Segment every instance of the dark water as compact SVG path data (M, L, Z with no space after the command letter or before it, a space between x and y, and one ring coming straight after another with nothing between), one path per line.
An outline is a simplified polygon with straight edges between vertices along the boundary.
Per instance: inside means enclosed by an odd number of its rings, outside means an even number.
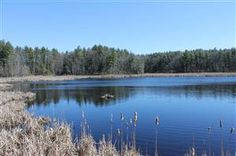
M183 77L181 78L139 78L117 79L107 79L99 80L95 79L70 81L46 82L41 82L30 84L30 88L36 93L36 99L34 103L28 107L28 111L36 115L44 115L70 123L73 128L73 133L76 137L80 133L81 113L84 110L86 119L89 124L91 132L97 142L104 133L107 137L111 132L112 125L113 141L120 140L116 132L117 129L123 129L123 141L126 142L128 135L128 140L132 143L131 132L136 134L136 144L141 153L153 155L156 149L160 155L167 156L184 155L188 149L194 146L198 155L205 153L212 155L220 155L224 152L235 156L236 148L236 133L230 134L230 127L236 127L236 77ZM127 125L132 117L134 112L138 112L138 121L135 129ZM100 97L107 93L111 94L116 97L109 100L105 100ZM160 116L160 124L157 128L155 122L155 116ZM120 113L124 113L125 121L120 121ZM220 128L220 119L223 119L223 128ZM113 124L109 121L113 113ZM210 126L210 131L207 130ZM157 146L156 143L156 136L157 138Z

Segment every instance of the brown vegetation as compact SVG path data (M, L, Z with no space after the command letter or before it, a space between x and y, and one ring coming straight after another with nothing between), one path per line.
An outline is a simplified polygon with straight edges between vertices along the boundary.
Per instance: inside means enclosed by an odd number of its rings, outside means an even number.
M196 76L203 77L222 76L236 76L236 72L204 72L200 73L155 73L135 74L115 74L95 75L69 75L57 76L53 75L43 76L33 76L13 77L4 77L6 78L0 77L0 91L2 87L7 88L5 87L9 88L11 85L6 83L19 82L25 82L48 81L58 81L69 80L84 79L88 79L92 78L96 79L111 78L119 78L138 77L189 77Z

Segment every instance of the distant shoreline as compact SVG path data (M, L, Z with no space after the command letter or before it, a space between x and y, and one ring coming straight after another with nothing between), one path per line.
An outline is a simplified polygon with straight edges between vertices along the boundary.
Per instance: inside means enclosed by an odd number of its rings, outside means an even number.
M135 74L115 74L95 75L64 75L60 76L54 75L47 75L43 76L41 75L37 76L33 76L15 77L0 77L0 83L15 82L27 82L46 81L59 81L68 80L87 79L99 79L120 78L126 78L145 77L215 77L213 76L220 77L224 76L227 77L236 77L236 72L214 72L216 73L210 72L206 72L202 73L155 73Z

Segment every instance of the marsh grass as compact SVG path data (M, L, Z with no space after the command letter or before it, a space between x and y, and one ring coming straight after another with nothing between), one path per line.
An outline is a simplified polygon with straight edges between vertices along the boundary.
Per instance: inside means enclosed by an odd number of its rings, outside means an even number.
M109 135L107 140L104 134L101 140L97 143L93 138L90 132L90 130L87 122L85 116L84 112L82 112L82 116L81 129L80 136L78 140L76 140L76 144L75 142L77 153L78 155L101 156L114 156L118 155L125 156L137 156L141 154L132 146L129 146L128 143L126 145L125 143L121 137L123 137L122 134L123 134L122 129L117 129L117 134L115 135L116 137L114 142L113 144L112 138L113 134L112 133L112 129L110 136ZM111 126L113 122L113 115L111 115ZM122 115L121 121L124 122L124 116ZM123 126L123 122L122 125L120 126Z

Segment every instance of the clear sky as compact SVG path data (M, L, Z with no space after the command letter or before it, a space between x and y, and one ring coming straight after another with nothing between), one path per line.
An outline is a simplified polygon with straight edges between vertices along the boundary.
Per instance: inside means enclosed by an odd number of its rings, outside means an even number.
M236 42L235 38L236 34L235 12L236 4L235 0L193 0L173 0L169 1L161 0L157 1L153 0L152 1L118 0L114 1L104 0L81 0L79 1L73 0L0 0L1 10L1 25L0 38L9 41L15 46L45 46L49 48L56 48L61 51L72 50L79 45L82 47L92 47L95 43L117 48L125 48L135 53L149 53L162 51L191 49L202 48L206 49L213 48L230 48L236 46Z

